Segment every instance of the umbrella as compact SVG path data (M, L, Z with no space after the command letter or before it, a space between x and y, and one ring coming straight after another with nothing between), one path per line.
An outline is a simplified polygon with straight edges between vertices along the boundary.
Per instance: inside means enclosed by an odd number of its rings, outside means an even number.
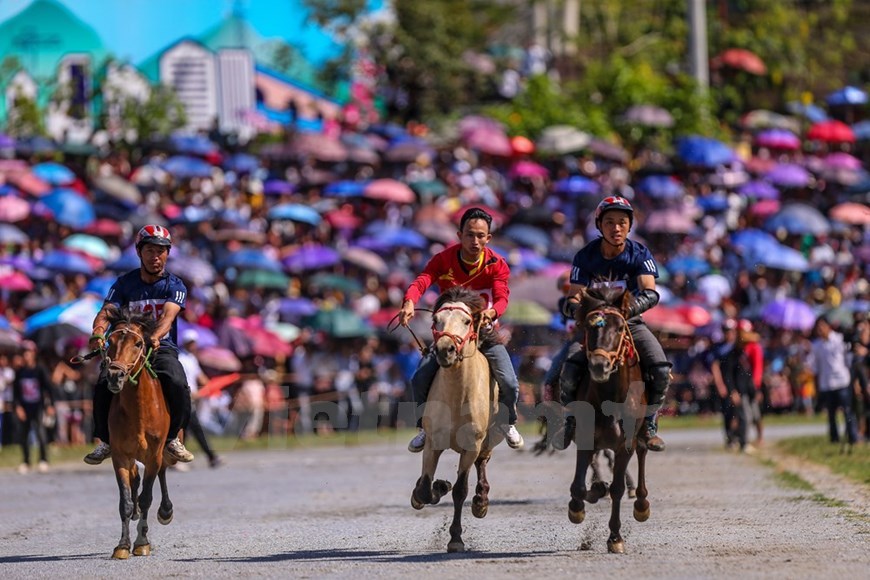
M365 186L363 193L365 198L408 204L416 202L416 196L411 188L399 181L387 178L372 181Z
M45 182L51 185L64 185L72 183L76 180L75 174L67 167L58 163L50 162L45 162L33 166L32 173Z
M432 180L416 181L409 183L409 185L413 191L422 198L427 197L439 197L448 194L448 187L443 181L436 179Z
M827 218L818 210L808 205L801 203L792 203L782 207L779 212L768 219L763 226L769 231L775 231L783 228L787 233L800 235L807 234L819 235L829 233L831 228Z
M835 120L830 120L817 123L811 126L806 135L808 139L829 142L840 142L853 143L856 139L854 134L851 128L843 122Z
M242 272L235 280L235 285L244 288L260 288L267 289L286 290L291 280L282 272L271 270L253 269L249 269Z
M178 155L169 158L161 164L161 168L168 173L179 179L188 179L198 177L210 177L213 172L213 166L203 160L188 156Z
M514 299L510 303L506 310L500 319L503 323L519 326L532 326L549 325L553 316L552 312L543 306L533 301L521 300Z
M445 244L449 244L456 241L457 237L456 229L454 225L448 222L425 221L417 225L417 231L430 240Z
M545 252L551 241L550 237L544 230L537 227L526 224L513 224L504 229L503 236L520 245L535 249L539 249Z
M28 217L31 213L31 205L25 200L14 195L7 195L0 198L0 221L12 223L21 221Z
M341 258L338 252L332 248L320 245L307 245L300 248L291 254L281 260L288 272L299 274L306 271L333 266L339 262Z
M95 220L96 216L93 205L78 193L68 189L56 189L39 200L33 210L41 213L48 210L57 223L77 229L85 228Z
M800 137L788 130L775 128L759 132L754 139L755 145L772 149L790 150L792 151L800 149L801 145Z
M862 169L862 164L861 160L850 154L843 152L834 152L826 156L822 161L824 166L828 168L832 168L852 170L856 171Z
M295 190L295 186L292 184L286 181L274 179L270 179L265 182L263 186L263 193L267 195L287 195L292 194Z
M690 232L695 229L696 225L690 216L684 211L671 208L651 212L644 221L643 228L647 233L672 234L685 234Z
M369 182L365 181L339 180L328 184L323 191L324 195L336 197L360 197L364 194L365 189Z
M17 227L7 223L0 223L0 244L7 245L19 245L27 243L30 241L30 237Z
M854 134L857 141L865 141L870 140L870 120L866 120L858 122L851 126Z
M780 191L765 181L749 181L738 188L737 191L740 195L757 199L779 199L780 195Z
M330 289L348 293L358 292L362 290L362 286L360 282L352 278L336 274L326 273L320 273L313 276L309 279L309 285L315 288Z
M33 282L22 272L13 271L4 274L0 274L0 289L16 292L29 292L33 290L34 286Z
M347 207L337 210L330 211L323 215L326 222L335 229L344 230L356 230L363 224L363 218L355 214L352 208Z
M270 271L279 273L283 271L283 267L281 263L263 253L262 250L253 248L244 248L230 254L222 260L221 265L222 269L226 269L231 267L239 269L252 269Z
M764 75L767 71L766 65L758 55L746 49L738 48L732 48L724 51L712 59L711 58L710 66L715 69L725 67L740 70L755 75Z
M423 235L416 231L405 228L382 228L373 234L361 237L355 241L355 245L367 249L377 251L387 251L399 247L419 249L425 249L429 247L429 242Z
M217 346L209 346L198 350L196 355L199 362L203 367L217 371L226 372L235 372L241 370L241 362L234 352L228 349Z
M110 258L112 251L108 244L101 238L91 235L78 233L65 238L62 243L63 247L69 250L74 250L96 258L102 261L106 261Z
M779 243L774 236L767 232L757 229L750 228L748 229L740 229L731 234L730 241L732 246L742 251L744 255L748 252L762 253L771 248L778 247Z
M321 133L306 132L297 134L290 143L289 151L299 157L310 157L321 161L335 163L341 162L346 160L348 155L347 147L340 141Z
M143 200L142 194L134 184L119 176L115 175L96 178L93 183L95 189L116 200L133 205L141 204Z
M862 105L868 103L868 95L865 91L853 86L847 86L827 95L826 102L829 106L841 106Z
M786 130L797 134L800 130L800 124L797 119L767 110L761 109L751 111L742 117L741 124L748 129L762 129L766 128Z
M251 173L259 168L259 161L255 156L244 153L237 153L225 158L222 164L226 170L242 174L245 173Z
M0 328L0 350L10 349L9 350L17 351L21 345L21 337L19 333L12 329L6 328Z
M677 144L677 155L686 165L712 168L718 165L724 165L730 163L736 159L735 153L725 144L714 139L698 136L691 136L679 140Z
M810 305L803 301L797 299L785 298L770 302L764 306L761 312L761 317L764 322L776 328L791 330L809 331L814 325L817 317Z
M46 254L38 264L41 267L51 271L66 274L78 274L93 275L94 269L90 262L83 256L69 252L59 250L55 250Z
M502 157L509 157L514 153L509 139L505 133L499 128L485 127L481 127L470 131L463 135L463 139L470 148L475 149L485 154Z
M169 148L173 151L179 153L204 156L218 151L217 145L209 140L206 136L194 134L194 135L175 134L170 136L169 141Z
M181 337L188 333L193 332L196 334L196 341L200 349L218 345L218 337L212 330L204 326L189 322L178 316L178 336Z
M395 163L409 163L414 161L421 155L433 156L433 152L431 146L426 142L420 139L414 138L406 138L392 142L384 153L384 160Z
M601 139L592 138L585 148L594 155L600 158L623 163L627 161L629 156L627 152L621 147L617 145Z
M197 286L206 285L213 283L216 273L214 267L210 261L194 256L182 254L171 253L167 263L167 268L185 280L192 283Z
M778 165L765 174L765 179L775 185L785 188L800 188L807 187L812 181L812 176L805 168L796 164L786 163Z
M572 195L599 195L601 187L599 183L587 177L579 175L575 175L570 177L561 179L555 182L552 189L557 193Z
M793 101L786 103L786 110L790 113L804 118L812 123L816 123L828 120L828 116L825 110L818 106L813 104L807 104L797 101Z
M309 298L281 298L278 304L278 312L280 316L292 319L298 319L315 314L319 309L317 305Z
M352 338L368 336L372 334L373 330L366 322L355 313L349 310L340 308L329 310L322 310L305 320L306 324L316 331L321 331L333 337L340 338Z
M524 136L515 136L510 139L511 146L515 154L522 155L532 155L535 151L535 145L531 140Z
M140 260L137 254L134 246L131 246L122 253L120 258L114 262L107 264L106 268L113 271L127 271L140 268Z
M637 187L640 191L652 198L657 199L677 199L682 197L684 193L683 187L680 182L670 176L658 175L650 175L643 178L638 182Z
M696 199L696 204L706 213L712 213L726 210L729 206L729 202L727 196L724 192L716 192L701 196Z
M103 304L103 300L92 296L88 296L78 300L57 305L37 313L24 320L24 333L28 335L43 327L60 324L68 324L87 334L91 333L93 321Z
M95 277L88 281L83 290L84 293L91 293L101 299L105 299L116 280L114 277Z
M288 220L315 226L319 225L322 220L322 218L318 212L312 208L301 204L289 203L278 205L270 209L267 214L267 218L271 220Z
M711 269L710 264L701 258L694 256L688 255L674 258L667 262L666 268L671 275L684 274L688 277L698 277L708 273Z
M870 206L864 203L849 202L845 202L835 206L830 209L829 214L830 218L851 225L870 225Z
M514 178L549 177L549 171L541 165L532 161L522 160L513 165L508 172L508 177Z
M666 305L661 303L643 313L643 319L647 326L653 331L685 336L695 335L696 327L687 321L683 315L678 312L674 306Z
M242 330L249 337L251 344L251 350L252 354L270 358L288 357L292 352L292 347L281 339L278 335L264 328L262 320L259 316L252 316L248 318L230 317L226 322L233 327Z
M652 105L637 105L629 108L623 115L623 121L629 124L658 128L668 128L674 126L674 118L666 109Z
M770 268L787 271L800 272L807 272L810 268L810 264L803 254L797 250L781 244L777 243L762 249L751 250L746 253L746 260L747 264L756 266L760 265Z
M557 125L545 128L536 142L537 149L543 154L562 155L580 151L586 147L591 140L591 136L574 127L566 125Z
M546 308L555 310L557 306L559 298L562 296L560 288L557 287L557 276L547 276L541 273L535 276L531 276L523 277L516 281L512 281L511 286L511 300L533 301Z
M355 247L353 246L348 248L341 253L341 260L358 267L375 273L379 275L384 275L389 272L389 267L382 257L371 251L361 247Z
M762 218L770 217L780 211L781 207L780 201L775 199L767 199L765 200L760 200L750 205L748 211L750 215Z

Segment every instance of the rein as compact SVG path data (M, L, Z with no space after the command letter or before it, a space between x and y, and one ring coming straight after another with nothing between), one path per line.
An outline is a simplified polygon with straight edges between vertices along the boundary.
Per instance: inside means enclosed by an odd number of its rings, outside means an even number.
M135 360L131 363L125 365L114 361L106 353L105 360L108 369L114 369L119 370L128 376L128 380L134 385L138 384L138 377L141 373L143 369L147 369L148 373L155 379L157 376L151 365L150 360L153 350L151 346L147 347L147 352L144 345L146 341L142 334L128 328L113 330L106 338L117 332L125 334L129 333L137 337L142 340L143 346L139 348L139 352ZM133 372L137 365L138 369Z
M429 347L425 346L411 328L410 326L405 327L411 334L417 344L417 346L423 356L428 355ZM399 327L398 320L400 314L398 313L393 316L387 326L387 330L391 333ZM431 312L431 310L422 308L415 308L415 311Z
M476 327L470 327L464 337L460 337L457 335L449 332L436 330L434 321L432 326L433 340L433 344L438 342L441 338L445 336L451 339L457 348L457 360L460 361L464 359L464 347L472 340L477 340L480 324ZM434 312L433 316L444 310L460 310L470 314L470 312L466 307L456 306L443 306Z
M604 314L611 314L617 316L623 323L620 333L619 345L615 352L599 348L589 351L588 338L588 333L585 333L586 350L589 356L596 355L606 358L610 361L612 366L616 367L627 360L635 357L636 349L633 338L628 328L628 323L625 317L621 311L615 308L609 307L604 307L592 311L587 314L586 319L587 324L591 326L604 326ZM631 366L638 363L635 361Z

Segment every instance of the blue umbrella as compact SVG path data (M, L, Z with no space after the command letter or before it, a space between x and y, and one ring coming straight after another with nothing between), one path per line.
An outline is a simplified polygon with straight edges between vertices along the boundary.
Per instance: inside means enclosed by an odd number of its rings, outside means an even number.
M774 236L767 232L757 229L752 228L735 231L730 237L731 245L738 249L742 250L746 254L747 252L762 253L768 249L778 247L779 243Z
M324 190L324 195L336 197L360 197L362 196L368 181L359 181L343 180L331 183L326 186Z
M821 107L811 104L804 104L797 101L793 101L786 104L787 111L792 114L802 116L812 123L818 123L828 120L828 115Z
M298 319L315 314L320 309L314 302L307 298L282 298L279 302L278 309L278 313L283 317L294 319Z
M852 130L854 134L857 141L865 141L870 140L870 120L864 120L853 125Z
M78 193L68 189L55 189L38 201L34 208L35 213L40 213L44 207L52 214L57 223L77 229L83 229L95 221L96 215L93 205Z
M719 212L728 209L729 203L726 195L722 193L711 193L711 194L698 197L696 201L697 205L703 209L707 213Z
M650 175L640 180L637 185L638 189L650 197L657 199L677 199L683 196L684 190L681 184L670 176L658 175Z
M107 265L107 269L117 272L124 272L139 268L141 264L138 255L134 246L130 246L124 251L119 259Z
M54 250L46 254L38 264L41 267L55 272L67 274L78 274L93 275L94 271L88 260L80 255L58 250Z
M802 272L807 272L810 268L810 264L800 251L778 243L776 245L763 249L763 251L749 251L746 257L746 261L748 265L760 265L770 268L787 271Z
M237 153L225 159L222 164L225 169L239 173L251 173L259 168L259 161L255 156L244 153Z
M557 193L572 195L583 195L581 194L596 195L599 193L601 188L599 183L587 177L578 175L573 176L556 181L553 186L553 190Z
M868 103L868 95L865 91L853 86L847 86L827 95L826 101L829 106L837 106L862 105Z
M527 224L513 224L504 229L503 236L520 245L532 248L541 248L545 250L551 244L551 238L544 230Z
M299 273L320 268L333 266L341 261L341 256L336 250L325 246L316 245L314 246L303 246L292 254L284 258L282 261L287 270L292 273Z
M178 317L178 333L179 341L187 332L192 332L196 333L196 342L200 348L205 348L217 346L219 342L217 335L209 328L186 321L182 317Z
M389 251L395 248L400 247L416 249L424 249L428 248L429 244L426 238L421 234L415 231L405 228L386 228L375 234L364 236L356 240L353 244L374 251Z
M24 322L24 333L28 335L43 327L61 324L68 324L86 333L90 333L93 321L102 306L102 299L89 296L75 301L65 303L50 307L27 318Z
M211 177L213 169L210 164L200 159L192 157L179 155L171 157L164 162L161 166L163 170L177 178L184 179L199 177Z
M689 277L697 277L702 276L710 272L711 268L710 264L701 258L689 255L677 257L666 263L666 268L670 275L683 274Z
M14 225L5 223L0 223L0 244L8 244L15 245L27 243L30 239L27 234Z
M811 234L816 235L829 233L831 229L829 221L819 210L802 203L793 203L785 206L777 213L770 217L764 224L764 228L769 231L775 231L783 228L787 233L797 235Z
M171 219L170 222L176 224L191 224L200 223L213 220L216 215L216 211L208 207L198 206L186 206L179 215Z
M311 207L300 204L294 204L280 204L270 209L267 214L267 218L271 220L289 220L297 222L304 223L314 226L319 225L322 219L319 213Z
M740 186L737 191L741 195L761 200L768 199L779 199L780 195L779 190L772 185L764 181L757 180L753 181L750 181Z
M170 137L170 145L173 150L179 153L198 155L207 155L217 151L217 146L206 137L201 135L183 135L177 134Z
M260 250L252 248L244 248L230 254L221 261L221 265L222 269L231 268L261 270L276 272L283 272L283 268L280 262L269 257Z
M734 151L722 142L714 139L698 136L691 136L679 140L677 144L677 156L687 165L710 168L730 163L736 159Z
M42 180L52 185L63 185L71 183L76 179L75 174L67 167L58 163L50 162L45 162L33 166L32 173Z
M106 297L116 279L112 277L95 277L90 280L83 289L83 292L95 294L98 298L103 299Z
M288 195L293 193L296 189L294 185L284 180L270 179L264 182L263 193L267 195Z

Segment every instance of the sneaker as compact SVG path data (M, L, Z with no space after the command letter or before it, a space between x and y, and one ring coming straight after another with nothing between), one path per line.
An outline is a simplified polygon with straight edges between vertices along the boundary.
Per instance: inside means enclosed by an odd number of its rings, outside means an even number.
M221 466L225 463L223 459L222 458L218 456L214 456L209 460L209 464L210 468L216 468Z
M524 443L523 438L514 425L510 425L501 427L501 429L509 446L513 449L519 449L523 447Z
M23 463L18 466L17 471L20 474L24 475L28 473L30 469L28 465Z
M194 457L192 453L189 452L178 438L175 438L167 443L164 451L177 461L184 463L188 463L193 461Z
M37 466L37 470L41 473L45 473L49 471L49 464L45 461L40 461Z
M639 438L645 442L648 450L656 452L660 452L665 450L666 445L662 438L657 435L657 428L654 417L648 417L644 419L644 424L639 434Z
M93 451L84 457L84 462L91 465L98 465L111 456L111 449L109 445L103 442L100 442Z
M424 430L420 429L418 433L411 441L408 446L408 450L413 453L417 453L421 452L424 448L426 435Z

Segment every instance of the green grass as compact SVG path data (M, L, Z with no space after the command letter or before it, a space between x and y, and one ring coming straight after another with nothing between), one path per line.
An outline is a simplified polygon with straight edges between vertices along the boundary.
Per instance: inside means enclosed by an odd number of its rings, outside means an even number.
M722 424L722 418L721 414L677 416L661 416L659 419L659 426L663 429L684 429L713 428L711 427L721 428ZM794 414L786 414L782 415L764 415L764 425L791 425L814 424L821 424L825 422L825 418L821 415L808 417L804 415Z
M827 436L807 436L783 440L777 443L777 449L789 454L811 462L827 466L833 472L847 477L863 485L870 486L870 446L861 444L853 446L851 453L842 453L840 444L829 443Z

